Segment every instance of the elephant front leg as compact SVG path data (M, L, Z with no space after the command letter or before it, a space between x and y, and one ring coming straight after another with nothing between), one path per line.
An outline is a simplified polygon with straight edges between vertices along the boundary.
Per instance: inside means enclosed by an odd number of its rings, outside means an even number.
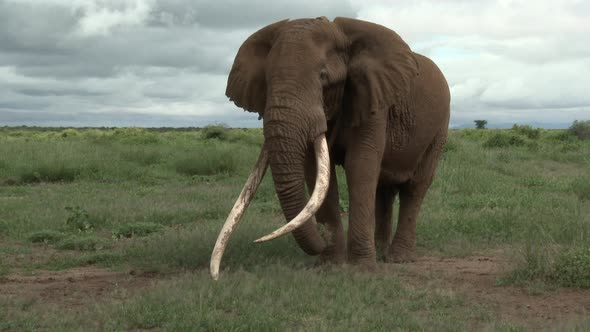
M364 149L356 153L347 153L345 164L349 195L349 207L348 252L348 261L352 264L362 265L370 270L376 269L375 228L375 200L377 183L380 170L380 161L381 157L379 153L372 149Z
M339 199L337 179L334 162L331 167L330 185L325 199L323 203L316 213L316 218L317 222L325 226L328 231L328 238L325 238L327 245L320 255L319 264L329 263L338 264L345 262L345 254L346 246L340 212L339 205ZM305 166L305 176L309 191L313 192L316 179L316 166L313 154L310 158L307 158Z

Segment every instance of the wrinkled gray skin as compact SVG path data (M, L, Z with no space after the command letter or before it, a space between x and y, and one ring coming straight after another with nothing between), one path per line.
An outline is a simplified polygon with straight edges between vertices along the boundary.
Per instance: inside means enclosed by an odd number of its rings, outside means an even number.
M323 17L316 19L284 20L265 27L252 35L240 47L228 79L226 94L237 106L260 114L263 118L265 145L269 152L269 161L276 192L287 220L294 218L306 204L305 181L311 191L315 182L315 168L313 156L313 140L323 133L328 137L332 172L327 197L315 217L330 231L330 237L325 241L311 221L294 231L295 240L306 253L320 256L322 262L349 262L373 269L376 263L376 248L382 248L386 261L401 262L413 260L416 241L416 224L421 204L435 173L436 166L447 138L450 98L447 82L437 66L429 59L412 51L396 33L380 25L347 18L337 18L332 22ZM350 200L349 227L346 242L340 216L337 183L334 169L335 163L345 168ZM392 238L393 201L398 194L401 201L397 231Z

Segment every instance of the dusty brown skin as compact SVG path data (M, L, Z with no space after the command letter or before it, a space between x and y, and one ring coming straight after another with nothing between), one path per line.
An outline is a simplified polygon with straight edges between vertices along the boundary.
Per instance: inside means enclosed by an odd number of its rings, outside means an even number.
M313 153L313 141L324 132L328 140L331 164L331 178L327 197L316 215L317 221L325 225L332 235L326 242L320 235L313 222L308 222L293 232L298 243L305 252L312 255L321 254L321 261L334 262L350 261L373 269L376 263L376 247L383 249L386 261L401 262L413 260L416 238L416 224L421 204L435 173L435 169L447 137L450 97L448 85L442 73L430 59L411 51L407 44L394 32L382 26L359 20L337 17L332 23L323 17L316 19L285 20L270 25L253 34L240 47L229 76L226 94L237 106L259 114L263 119L265 141L274 183L285 217L291 221L306 205L305 182L312 191L316 174ZM348 238L346 243L340 216L335 164L342 165L346 172L350 201ZM393 201L398 194L401 199L397 232L392 237Z

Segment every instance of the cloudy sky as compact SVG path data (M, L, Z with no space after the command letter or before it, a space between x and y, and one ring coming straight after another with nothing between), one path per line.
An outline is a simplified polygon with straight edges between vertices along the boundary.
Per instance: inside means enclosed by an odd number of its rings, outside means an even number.
M280 19L325 16L331 19L344 16L373 21L395 30L409 43L413 50L431 57L443 70L451 87L452 99L452 125L472 124L474 119L487 119L490 124L537 123L569 125L575 119L590 119L590 1L584 0L425 0L389 0L377 1L355 0L250 0L0 0L0 125L96 126L201 126L215 122L244 127L260 126L256 115L238 110L224 95L226 79L234 57L242 41L259 28Z

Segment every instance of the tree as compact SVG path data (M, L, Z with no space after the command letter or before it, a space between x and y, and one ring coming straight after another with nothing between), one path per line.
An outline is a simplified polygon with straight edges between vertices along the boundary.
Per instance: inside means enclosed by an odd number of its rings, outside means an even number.
M476 129L486 129L487 120L474 120L476 127Z

